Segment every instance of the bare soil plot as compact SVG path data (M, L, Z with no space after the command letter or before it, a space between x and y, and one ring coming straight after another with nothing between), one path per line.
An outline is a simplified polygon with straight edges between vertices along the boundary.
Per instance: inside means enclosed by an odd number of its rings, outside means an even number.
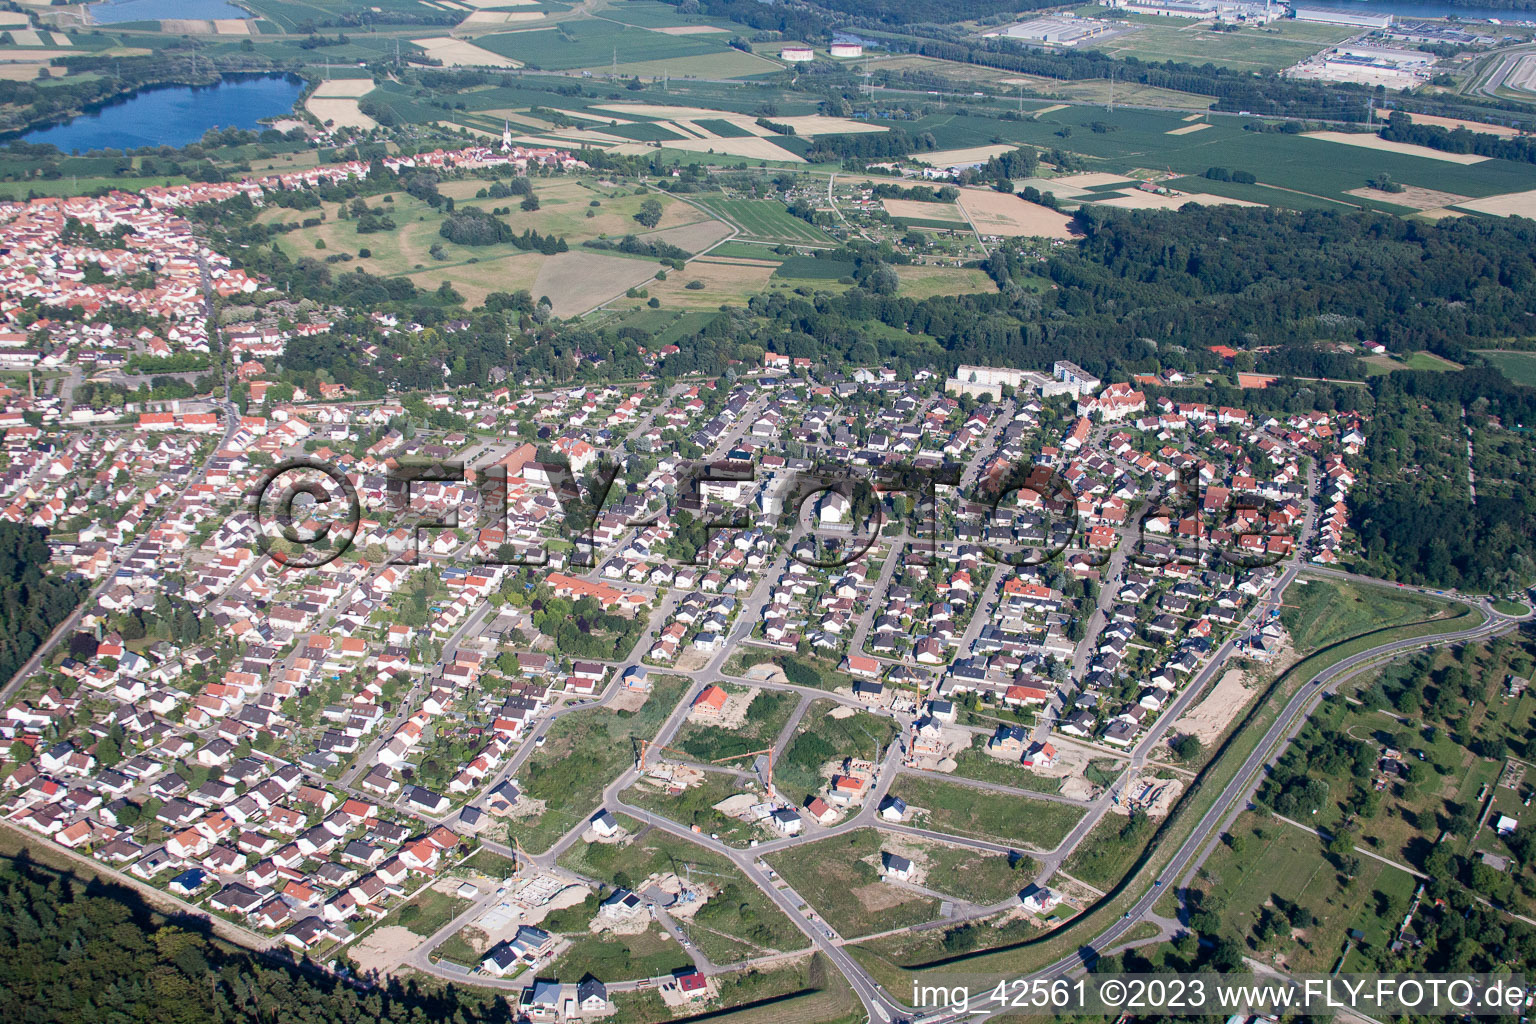
M1066 239L1072 237L1069 227L1071 219L1068 215L1026 201L1016 196L987 189L966 188L961 190L960 207L974 227L983 234L1003 236L1034 236Z
M1465 165L1481 163L1490 158L1471 154L1457 154L1438 151L1425 146L1387 141L1374 134L1325 131L1319 132L1303 133L1300 137L1409 156L1413 156Z
M1206 129L1212 127L1211 123L1205 122L1203 123L1192 123L1180 128L1174 129L1164 133L1165 135L1180 136L1195 133Z
M927 152L919 152L909 155L912 160L940 168L979 163L984 163L992 157L1010 152L1019 147L1011 144L994 144L983 146Z
M887 198L882 200L885 211L893 217L910 219L955 221L963 224L964 218L959 209L952 203L927 202L916 200L896 199Z
M1405 186L1403 191L1390 193L1366 187L1347 190L1346 194L1390 203L1419 210L1426 210L1464 204L1472 197L1415 186Z
M1457 204L1461 209L1499 216L1521 216L1529 218L1536 218L1536 190L1496 195Z
M400 965L425 939L399 924L371 930L362 940L352 947L351 954L363 972L387 973Z
M1182 735L1193 735L1205 746L1209 747L1225 730L1236 717L1253 693L1245 684L1245 673L1239 669L1230 669L1221 677L1216 686L1173 724L1172 732Z
M622 295L625 290L642 284L653 278L658 267L653 262L588 252L571 251L545 258L531 290L535 298L549 296L554 314L563 317L577 315Z
M430 37L410 40L424 49L429 57L440 60L447 66L522 67L520 62L489 51L464 40L447 37Z

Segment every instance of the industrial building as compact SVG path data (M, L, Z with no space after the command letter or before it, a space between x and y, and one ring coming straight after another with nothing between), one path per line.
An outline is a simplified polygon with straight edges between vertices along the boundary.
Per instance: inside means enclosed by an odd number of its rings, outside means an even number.
M1364 11L1350 11L1325 8L1297 6L1294 10L1294 18L1298 21L1377 29L1385 29L1393 23L1393 15L1389 13L1368 13Z
M1109 4L1128 13L1146 16L1266 24L1283 16L1285 10L1283 6L1262 0L1109 0Z
M984 33L988 37L1004 37L1032 43L1065 47L1075 46L1084 41L1112 31L1115 26L1111 23L1096 19L1079 18L1068 14L1059 16L1039 17L992 32Z

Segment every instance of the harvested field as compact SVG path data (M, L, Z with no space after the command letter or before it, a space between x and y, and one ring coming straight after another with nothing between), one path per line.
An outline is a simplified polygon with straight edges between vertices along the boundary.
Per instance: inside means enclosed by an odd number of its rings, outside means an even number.
M952 220L963 225L964 217L955 204L886 198L881 201L885 210L892 217L925 220Z
M359 111L358 98L365 95L374 88L372 78L361 79L341 79L322 82L305 104L306 108L323 123L331 123L340 127L353 127L370 128L376 126L376 121Z
M1393 204L1419 210L1426 210L1465 204L1471 197L1415 186L1406 186L1402 192L1389 193L1367 187L1348 190L1346 194Z
M629 288L643 284L653 278L658 267L653 262L594 253L573 251L548 257L539 271L531 291L535 297L550 296L555 316L567 317L580 314L620 295Z
M1178 209L1187 203L1194 202L1204 205L1232 205L1262 208L1264 204L1212 195L1195 193L1183 193L1176 195L1164 195L1138 190L1126 194L1102 200L1093 200L1097 205L1128 209Z
M774 117L775 122L792 126L798 136L812 136L828 134L839 134L883 132L887 130L885 126L854 119L816 115Z
M1046 114L1057 112L1064 109L1068 109L1069 104L1050 104L1045 107L1033 111L1033 117L1037 118Z
M1414 113L1405 113L1411 123L1440 126L1450 130L1464 128L1471 132L1507 136L1518 136L1520 130L1506 126L1446 117Z
M1195 133L1213 127L1207 122L1190 124L1180 128L1174 129L1164 133L1165 135L1180 136Z
M804 163L803 158L764 138L751 136L747 137L669 140L663 143L666 148L691 152L724 154L752 159Z
M1104 172L1086 172L1074 174L1063 175L1048 179L1054 185L1063 185L1078 189L1091 189L1099 186L1124 184L1132 181L1123 175Z
M984 163L992 157L1012 151L1020 147L1009 144L994 144L984 146L927 152L920 152L909 155L912 160L940 168Z
M513 292L526 287L537 297L543 293L533 290L546 259L556 259L531 252L491 259L484 259L474 264L464 264L428 269L405 275L420 287L433 291L445 280L471 303L479 304L493 291ZM560 305L559 296L548 292L557 309Z
M313 95L325 98L336 98L340 97L359 98L372 91L375 85L371 78L347 78L327 80L320 83L317 87Z
M1016 196L1000 193L989 189L961 188L960 207L974 227L983 234L1002 236L1024 236L1047 237L1066 239L1072 237L1068 226L1071 220L1068 215L1028 202Z
M1351 133L1334 131L1303 133L1300 137L1336 143L1402 155L1419 157L1464 165L1470 165L1484 162L1490 158L1471 154L1456 154L1439 151L1423 146L1387 141L1374 134Z
M709 108L621 102L613 102L595 106L591 109L610 111L638 117L666 119L681 118L735 118L747 116L732 112Z
M765 290L776 267L772 264L752 265L737 261L718 261L705 257L689 262L684 270L669 272L668 280L647 286L650 293L660 299L664 308L716 309L723 304L744 305L747 298ZM688 290L687 285L694 281L702 282L703 288Z
M644 234L640 237L648 241L658 241L678 246L692 253L702 252L731 234L729 226L717 220L704 220L678 226Z
M429 57L443 61L444 65L456 66L522 67L521 62L497 54L466 41L447 37L430 37L410 40L424 49Z
M1496 195L1457 204L1461 209L1498 216L1519 216L1536 219L1536 190L1520 192Z

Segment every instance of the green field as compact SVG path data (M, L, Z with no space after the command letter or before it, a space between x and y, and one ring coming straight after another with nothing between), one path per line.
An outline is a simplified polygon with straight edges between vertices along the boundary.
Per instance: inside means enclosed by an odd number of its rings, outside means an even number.
M834 718L828 712L839 706L829 700L818 700L808 707L795 736L775 766L775 785L782 795L799 805L821 788L825 781L820 771L828 762L849 757L873 761L886 752L896 737L898 727L892 719L861 710L848 717Z
M602 789L636 759L639 738L650 739L682 697L690 682L677 677L657 676L652 693L639 712L627 713L596 707L564 716L548 729L546 746L536 750L517 775L525 796L546 804L539 814L511 820L507 830L532 852L540 853L598 809Z
M1241 854L1225 843L1218 844L1193 887L1218 898L1223 933L1250 939L1250 955L1259 955L1253 949L1283 951L1290 971L1329 971L1337 962L1349 929L1362 930L1365 945L1378 947L1389 940L1412 896L1416 882L1410 874L1362 856L1357 876L1345 881L1321 847L1319 838L1283 822L1262 819L1250 813L1242 816L1229 834L1240 837ZM1267 905L1298 904L1310 911L1314 923L1301 930L1301 940L1293 939L1288 926L1276 937L1260 944L1253 936L1254 927Z
M640 888L652 874L671 872L685 878L691 870L697 882L723 887L722 898L712 898L689 925L689 935L712 962L726 964L756 957L768 950L792 951L806 948L808 940L757 886L753 885L724 857L657 829L646 829L637 821L620 815L621 824L638 836L624 845L576 843L559 858L560 865L578 873L629 888Z
M1118 57L1133 57L1146 61L1177 61L1200 65L1209 63L1246 71L1276 71L1301 61L1328 45L1348 39L1358 31L1347 27L1282 20L1263 26L1245 27L1236 32L1217 32L1206 22L1191 24L1184 20L1133 16L1125 20L1136 26L1135 32L1115 36L1102 42L1090 41L1082 48L1099 50Z
M736 847L745 848L753 838L767 838L765 828L722 813L713 806L744 791L739 777L731 774L708 773L702 782L673 795L648 781L638 782L623 792L624 801L686 826L699 828L706 835L717 835L721 841ZM763 795L759 789L756 800L763 800Z
M745 721L739 729L730 729L694 721L686 721L670 745L686 752L702 762L711 762L721 758L734 757L771 746L801 699L797 693L764 689L759 691L748 708ZM747 689L739 684L723 683L723 687L732 695L742 693ZM745 768L749 766L749 759L743 756L732 767Z
M494 34L475 38L475 44L500 55L520 61L530 67L545 70L566 70L580 68L608 68L616 60L619 65L720 53L727 49L725 42L730 36L696 35L675 36L606 21L587 20L569 22L556 28Z
M1447 603L1433 598L1383 585L1363 584L1348 580L1303 576L1287 589L1281 611L1281 621L1290 633L1297 652L1304 655L1351 637L1374 630L1432 618L1448 609Z
M1536 386L1536 352L1507 350L1485 350L1477 352L1513 382L1527 386Z
M1059 803L1033 800L925 777L902 775L891 788L891 794L902 798L917 815L916 824L937 831L1040 850L1052 850L1059 846L1084 814L1080 809Z
M573 937L571 947L552 964L550 969L555 977L577 979L590 975L602 979L637 979L669 974L673 969L691 966L692 962L686 951L658 926L652 926L643 933L618 936L608 933L599 935L583 931Z
M844 939L918 924L936 918L939 901L881 880L880 861L883 837L873 829L861 829L839 836L796 846L765 859Z
M717 193L707 193L693 197L695 201L706 207L722 219L736 227L745 236L764 240L800 244L830 244L833 240L817 227L791 215L782 202L770 199L731 199Z
M1018 760L993 757L986 752L987 737L976 735L971 745L956 756L956 767L953 774L961 777L1044 793L1059 793L1065 779L1041 775L1025 767Z
M470 901L427 888L398 909L393 922L404 926L415 934L425 937L432 935L471 905Z

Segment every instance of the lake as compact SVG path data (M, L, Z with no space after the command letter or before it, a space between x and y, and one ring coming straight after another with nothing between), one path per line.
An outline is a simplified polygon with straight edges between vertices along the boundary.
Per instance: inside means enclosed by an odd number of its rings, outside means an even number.
M251 13L225 0L107 0L107 2L89 5L91 18L98 24L112 24L125 22L167 19L247 19L252 17Z
M259 119L280 116L291 112L303 88L302 80L292 75L232 75L211 86L166 86L149 88L58 125L34 130L21 137L28 143L51 143L63 151L77 153L106 148L123 149L163 145L178 147L197 141L212 127L257 129Z

